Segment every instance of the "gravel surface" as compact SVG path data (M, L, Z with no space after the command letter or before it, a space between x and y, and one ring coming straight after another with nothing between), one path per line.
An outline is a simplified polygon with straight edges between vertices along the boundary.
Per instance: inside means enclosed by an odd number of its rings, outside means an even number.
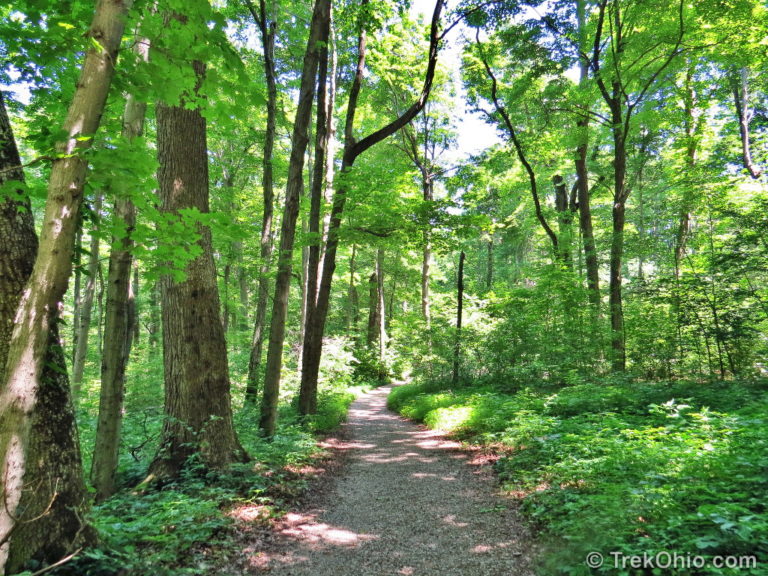
M470 465L474 454L461 450L459 445L432 431L426 430L388 411L385 400L391 388L383 387L362 396L352 405L340 448L347 451L340 470L341 474L310 511L287 514L272 545L251 557L249 571L280 575L345 576L391 575L468 576L531 576L531 539L509 500L498 495L488 466Z

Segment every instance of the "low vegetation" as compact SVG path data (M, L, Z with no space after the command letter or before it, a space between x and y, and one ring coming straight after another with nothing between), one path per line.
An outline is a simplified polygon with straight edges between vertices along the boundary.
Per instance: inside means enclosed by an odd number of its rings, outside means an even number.
M521 511L541 529L543 574L654 574L663 572L625 566L616 570L613 559L666 553L678 555L678 567L662 573L719 575L732 574L763 574L768 558L768 513L763 495L768 487L768 393L768 382L642 382L613 378L596 385L592 382L548 389L534 386L512 390L497 386L451 388L443 384L419 383L395 388L387 403L402 414L467 441L482 444L501 455L495 465L504 488L520 500ZM708 566L692 570L695 557L711 559L717 556L754 557L737 568ZM603 554L603 569L592 570L584 563L589 552Z
M274 437L268 441L258 432L259 408L243 405L246 356L233 355L235 427L251 459L249 463L233 465L223 471L213 471L191 461L178 479L157 489L137 492L136 487L144 478L149 463L156 453L163 423L162 384L157 375L162 373L162 358L143 345L133 352L142 359L130 365L130 377L134 385L127 390L125 423L118 477L121 491L90 511L90 519L99 536L99 546L82 551L76 558L50 573L62 575L109 576L129 574L133 576L173 576L206 574L212 567L224 565L236 554L240 541L235 534L237 509L248 509L252 529L269 529L272 519L281 517L302 496L321 463L329 454L318 447L317 437L333 431L345 420L349 405L364 387L352 380L351 354L340 347L323 367L324 386L320 390L317 414L302 419L292 402L297 383L287 386L280 410L279 427ZM86 382L91 375L93 386L87 386L79 403L80 426L85 468L90 469L91 450L95 439L95 420L98 412L97 359L95 354L86 365Z

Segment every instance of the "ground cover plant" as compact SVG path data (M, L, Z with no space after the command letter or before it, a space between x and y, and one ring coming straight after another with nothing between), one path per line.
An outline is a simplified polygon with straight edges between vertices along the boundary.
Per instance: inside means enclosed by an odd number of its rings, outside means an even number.
M768 557L768 511L765 504L768 491L768 382L642 382L610 379L600 385L582 384L547 390L524 388L516 392L500 391L498 387L451 387L435 384L411 384L394 389L389 398L389 406L404 415L473 443L484 444L502 455L495 465L503 486L520 500L520 509L541 529L543 574L763 574ZM661 566L631 566L631 557L655 557L658 553ZM600 553L605 561L600 569L585 565L589 553ZM711 565L715 556L742 558L722 567ZM697 556L707 560L701 568Z

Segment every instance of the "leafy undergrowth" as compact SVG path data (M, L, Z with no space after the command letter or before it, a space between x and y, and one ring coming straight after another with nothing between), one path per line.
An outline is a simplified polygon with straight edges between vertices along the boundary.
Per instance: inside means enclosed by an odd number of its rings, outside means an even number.
M211 472L191 461L178 481L154 491L138 494L132 489L142 478L154 452L162 421L160 410L147 410L144 415L127 420L124 442L126 448L119 473L122 490L106 502L92 509L90 520L99 533L99 547L83 551L76 558L50 573L60 575L119 576L173 576L209 573L212 567L224 565L241 543L233 532L237 529L230 512L237 507L259 512L248 520L266 529L272 519L280 516L303 495L321 460L326 456L317 445L316 435L332 431L345 419L348 408L355 397L351 390L335 390L320 392L317 415L301 422L294 408L287 404L281 406L278 431L270 442L257 435L258 410L245 408L234 415L240 441L252 459L249 463L235 465L224 471Z
M503 486L521 499L521 511L541 529L542 549L540 557L541 574L633 574L764 575L768 569L768 400L765 383L644 383L617 381L600 384L580 384L548 392L525 389L511 394L491 387L447 389L436 384L413 384L396 388L389 397L388 406L411 418L474 443L496 446L502 455L496 464ZM602 567L590 569L586 563L590 552L602 555ZM588 560L599 565L599 557L592 555Z

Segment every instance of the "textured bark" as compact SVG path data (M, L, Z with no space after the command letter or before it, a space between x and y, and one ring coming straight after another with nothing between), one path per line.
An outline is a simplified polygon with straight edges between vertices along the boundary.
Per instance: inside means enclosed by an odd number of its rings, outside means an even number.
M331 0L316 0L313 12L309 38L304 58L299 99L293 130L286 197L281 232L277 273L270 329L270 334L261 411L260 427L266 436L273 436L276 426L278 398L282 366L282 358L292 267L292 262L296 225L299 209L299 200L303 185L304 157L309 139L307 132L311 115L322 34L330 17Z
M371 147L392 135L412 121L425 106L431 90L435 72L440 38L438 31L444 1L437 0L433 13L430 30L430 42L424 83L420 95L404 113L388 124L358 141L354 136L354 124L358 99L363 80L366 54L366 33L364 29L360 31L358 39L358 56L355 74L349 94L345 125L344 150L341 169L342 173L352 168L357 158ZM332 205L328 233L323 260L315 314L303 348L304 352L302 363L302 386L316 389L322 352L322 339L329 309L331 289L336 265L336 257L343 214L346 201L347 190L344 182L339 182L335 190Z
M80 543L84 536L82 516L84 491L75 423L67 385L63 379L63 355L57 343L56 325L59 305L65 293L72 266L72 255L87 166L86 152L98 128L108 93L130 1L98 0L88 34L98 45L89 48L63 127L66 139L57 145L57 158L53 160L39 246L31 273L18 305L0 395L0 456L4 503L0 511L0 572L14 572L32 557L48 562ZM48 356L52 349L58 349L58 359Z
M28 461L32 463L25 470L25 483L35 490L25 490L18 508L20 512L9 546L2 554L8 554L6 572L17 572L29 560L34 559L44 564L53 563L76 548L92 542L94 534L82 521L86 495L75 419L63 350L59 342L57 328L54 324L45 355L45 364L34 410L31 414L28 450ZM0 200L0 381L4 382L2 373L6 365L17 305L34 265L38 243L28 197L20 195L18 199ZM0 184L10 181L24 182L18 153L1 92L0 94Z
M88 346L94 299L99 270L99 260L100 238L97 232L102 204L102 195L98 192L93 205L94 221L90 241L85 285L83 291L82 298L79 303L79 322L76 326L75 347L72 382L73 386L73 395L75 399L79 398Z
M302 348L307 333L315 323L322 240L321 219L328 165L326 161L326 154L331 131L333 112L328 95L328 80L330 25L330 7L329 16L323 23L324 27L321 32L318 68L317 107L315 150L313 175L310 190L309 232L311 240L308 250L308 258L306 271L305 308L302 330ZM317 408L317 394L316 381L302 381L299 393L299 411L301 415L314 414Z
M163 429L161 447L150 467L150 480L172 477L178 474L190 456L198 455L201 463L210 468L221 468L231 463L245 460L246 456L236 437L232 420L226 344L223 328L219 315L220 306L210 229L198 224L200 255L186 266L186 279L178 283L168 276L161 278L161 287L166 420ZM205 120L198 109L189 109L182 104L175 106L157 103L158 179L162 212L174 215L185 209L195 209L202 213L209 213L209 182ZM195 61L193 65L199 83L204 76L204 64Z
M114 200L114 217L124 231L121 236L112 236L107 282L104 349L102 354L100 402L90 479L95 489L95 500L100 503L115 492L115 475L117 471L122 420L125 374L133 336L135 312L135 305L131 283L133 264L132 250L135 243L131 236L136 224L136 209L130 199L121 197ZM125 139L129 142L142 134L146 111L146 103L139 101L132 96L128 96L124 110L122 131ZM147 39L138 38L133 51L143 60L148 60L149 46Z
M274 244L273 235L274 196L273 185L273 154L276 129L277 101L277 92L274 53L276 23L267 21L265 1L260 0L258 13L250 0L247 4L260 29L265 66L264 70L267 89L267 121L263 153L262 170L263 211L260 244L260 266L257 295L257 302L245 396L245 401L253 404L257 403L263 350L264 333L269 296L270 283L268 277Z

